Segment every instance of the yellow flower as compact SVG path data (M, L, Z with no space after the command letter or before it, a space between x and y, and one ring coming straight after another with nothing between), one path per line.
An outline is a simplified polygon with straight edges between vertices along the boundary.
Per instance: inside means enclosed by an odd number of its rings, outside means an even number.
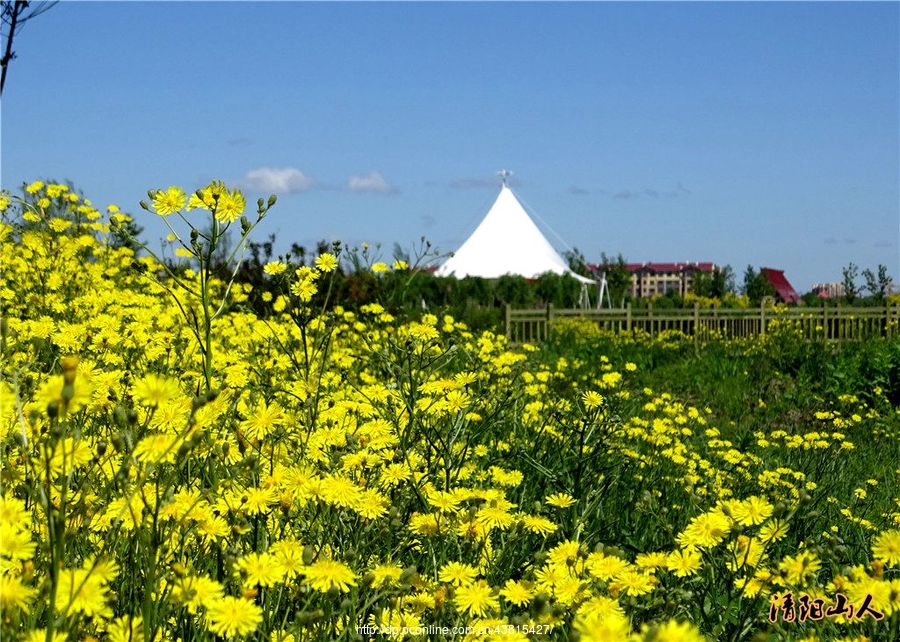
M559 508L568 508L576 503L575 499L570 495L566 493L556 493L546 497L546 502L550 505Z
M691 549L674 551L669 555L665 566L678 577L684 577L695 574L700 568L701 564L701 555L695 550Z
M574 629L579 632L582 642L623 642L630 639L631 627L629 620L624 614L616 610L600 611L591 610L583 613L579 612L573 623Z
M607 555L601 552L594 552L588 556L586 565L588 570L593 576L605 581L611 580L626 571L629 567L628 562L614 555Z
M703 514L693 519L688 526L678 537L680 543L686 547L712 547L721 542L730 530L730 520L717 509Z
M243 194L237 189L230 191L223 189L219 196L214 213L215 218L221 222L229 223L240 217L244 212L246 204Z
M115 619L111 622L107 630L109 642L144 642L142 617L138 616L134 616L126 615Z
M246 635L255 631L262 620L262 610L254 603L245 599L228 596L211 602L207 607L207 625L210 631L222 637L230 637Z
M309 302L318 291L317 287L311 279L302 279L291 284L291 293L296 296L303 302Z
M586 408L591 409L599 407L603 405L604 399L602 395L595 391L587 391L582 394L582 402Z
M445 564L442 568L439 575L440 581L451 583L456 586L460 586L472 583L476 578L479 571L470 565L454 561Z
M334 271L338 264L337 257L330 253L323 253L316 258L315 265L318 270L326 273Z
M785 580L791 585L800 586L804 584L807 577L816 573L821 567L821 563L815 554L808 552L802 552L794 556L790 556L783 559L779 567L784 573Z
M873 556L882 561L889 566L893 566L900 565L900 530L890 530L882 533L877 537L872 547Z
M256 405L248 414L248 418L240 423L240 429L246 437L254 441L263 439L269 435L278 426L284 423L286 416L282 408L275 403L268 405L263 402Z
M457 609L463 612L467 612L471 616L483 617L486 613L499 608L499 603L490 586L483 579L479 581L461 586L456 590L456 594L454 598L454 603Z
M533 589L525 583L520 581L508 580L504 586L499 592L508 602L516 606L523 606L529 603L534 595Z
M202 607L219 600L223 597L224 592L221 584L205 576L189 576L177 581L173 589L172 596L177 602L186 606L189 613L196 614Z
M37 589L24 585L19 578L0 573L0 605L6 613L13 609L20 609L27 613L31 601Z
M696 627L689 623L685 622L680 623L674 620L671 620L651 630L651 631L645 639L649 642L705 642L705 638Z
M636 556L635 565L641 569L652 570L661 567L665 567L668 561L669 555L663 552L653 552L649 553L643 553Z
M93 560L87 560L82 568L64 569L60 570L55 604L58 611L62 613L80 612L89 617L98 616L110 617L112 612L107 604L108 592L107 584L114 578L117 568L115 564L107 562L100 562L94 566Z
M761 524L772 515L774 508L766 499L756 496L752 496L735 505L732 509L732 517L739 523L746 526L751 526Z
M317 591L326 592L334 587L343 592L349 592L351 586L356 586L356 575L349 567L338 561L325 559L318 561L303 569L303 574L307 584Z
M187 196L182 189L176 186L171 186L165 190L157 190L153 196L153 205L157 214L161 216L166 216L179 211L183 208L187 200Z
M629 570L620 574L616 579L616 585L629 596L638 596L648 593L653 590L656 583L656 578L652 575Z
M263 269L265 273L272 276L276 276L285 272L287 268L286 264L280 261L273 261L265 264Z
M284 576L284 572L277 558L273 555L266 553L258 554L252 553L238 560L236 567L244 572L246 576L245 586L254 586L258 585L263 587L272 586L282 581Z
M217 200L226 189L225 185L220 181L213 181L205 187L192 194L187 205L187 210L197 209L197 208L212 211L216 204Z
M34 629L29 632L24 639L27 642L46 642L47 636L47 631L44 627L40 629ZM68 638L68 634L64 632L54 631L51 638L51 642L66 642Z
M377 262L372 265L372 271L376 273L384 273L390 271L389 267L386 263L382 262Z
M774 520L768 522L761 527L759 533L759 537L762 541L767 543L772 542L779 541L785 537L789 530L789 526L787 522L780 520Z
M143 377L135 382L132 388L132 394L138 402L148 406L157 407L163 405L177 398L181 395L180 384L176 380L151 374Z
M534 533L544 535L551 534L558 529L557 525L548 519L540 516L527 515L522 518L524 528Z
M400 566L396 564L380 564L371 569L372 577L372 586L377 588L388 585L392 585L399 581L402 574L402 570Z

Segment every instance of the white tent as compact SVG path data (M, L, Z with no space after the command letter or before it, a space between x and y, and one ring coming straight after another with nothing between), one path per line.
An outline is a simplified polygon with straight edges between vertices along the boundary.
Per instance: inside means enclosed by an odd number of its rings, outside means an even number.
M543 235L509 187L504 183L496 200L485 217L476 229L451 258L439 267L435 274L443 276L495 278L508 274L534 278L544 273L569 274L584 284L595 284L594 280L574 273Z

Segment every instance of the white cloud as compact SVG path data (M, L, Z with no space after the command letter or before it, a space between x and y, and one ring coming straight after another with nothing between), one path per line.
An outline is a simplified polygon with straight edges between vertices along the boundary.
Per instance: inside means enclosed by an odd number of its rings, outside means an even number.
M362 176L352 176L348 179L347 186L347 190L355 192L366 192L393 193L399 191L397 187L389 183L381 173L377 171L371 171L368 175Z
M247 172L242 182L246 189L281 194L303 192L313 189L317 186L316 181L299 170L292 167L277 168L267 167L260 167Z

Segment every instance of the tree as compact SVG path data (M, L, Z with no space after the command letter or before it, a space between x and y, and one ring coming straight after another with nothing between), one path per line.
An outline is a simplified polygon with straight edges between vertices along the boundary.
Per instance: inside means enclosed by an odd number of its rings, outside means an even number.
M883 300L890 291L892 283L892 279L887 272L887 268L884 264L879 264L877 270L877 274L870 269L864 270L862 274L866 284L865 288L875 299L879 301Z
M601 253L601 268L605 273L611 301L619 301L619 307L624 307L626 295L632 283L632 274L628 271L626 261L620 252L614 261L604 253Z
M850 264L842 269L843 282L845 295L846 298L849 303L853 303L859 294L859 290L856 284L856 281L859 275L859 271L858 267L852 261Z
M882 298L886 297L887 295L891 293L893 285L893 279L888 273L888 267L879 263L877 275L879 287L879 291Z
M766 296L774 296L776 293L774 288L769 281L761 271L757 271L752 265L748 265L745 271L744 276L743 292L750 300L752 304L759 305Z
M591 272L587 265L587 262L584 254L575 247L564 252L563 257L566 261L570 269L577 274L587 277L592 277Z
M5 0L0 3L0 19L3 25L3 34L5 38L2 57L0 61L2 68L0 72L0 96L5 86L9 64L16 56L13 46L13 40L17 32L21 33L22 29L27 22L52 8L56 1L44 2L30 2L26 0Z
M723 299L726 294L733 292L735 287L733 270L729 264L721 268L715 268L711 272L707 273L697 271L694 276L692 288L695 294L700 296Z

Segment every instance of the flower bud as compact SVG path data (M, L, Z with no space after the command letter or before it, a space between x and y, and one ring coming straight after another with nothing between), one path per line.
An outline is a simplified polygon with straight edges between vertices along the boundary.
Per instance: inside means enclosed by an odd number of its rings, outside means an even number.
M76 369L79 362L79 358L74 355L70 355L65 357L61 360L61 364L62 368L64 374L70 373L74 373Z
M295 616L295 622L301 625L310 624L320 619L324 616L324 612L321 608L314 611L304 611L298 612Z

